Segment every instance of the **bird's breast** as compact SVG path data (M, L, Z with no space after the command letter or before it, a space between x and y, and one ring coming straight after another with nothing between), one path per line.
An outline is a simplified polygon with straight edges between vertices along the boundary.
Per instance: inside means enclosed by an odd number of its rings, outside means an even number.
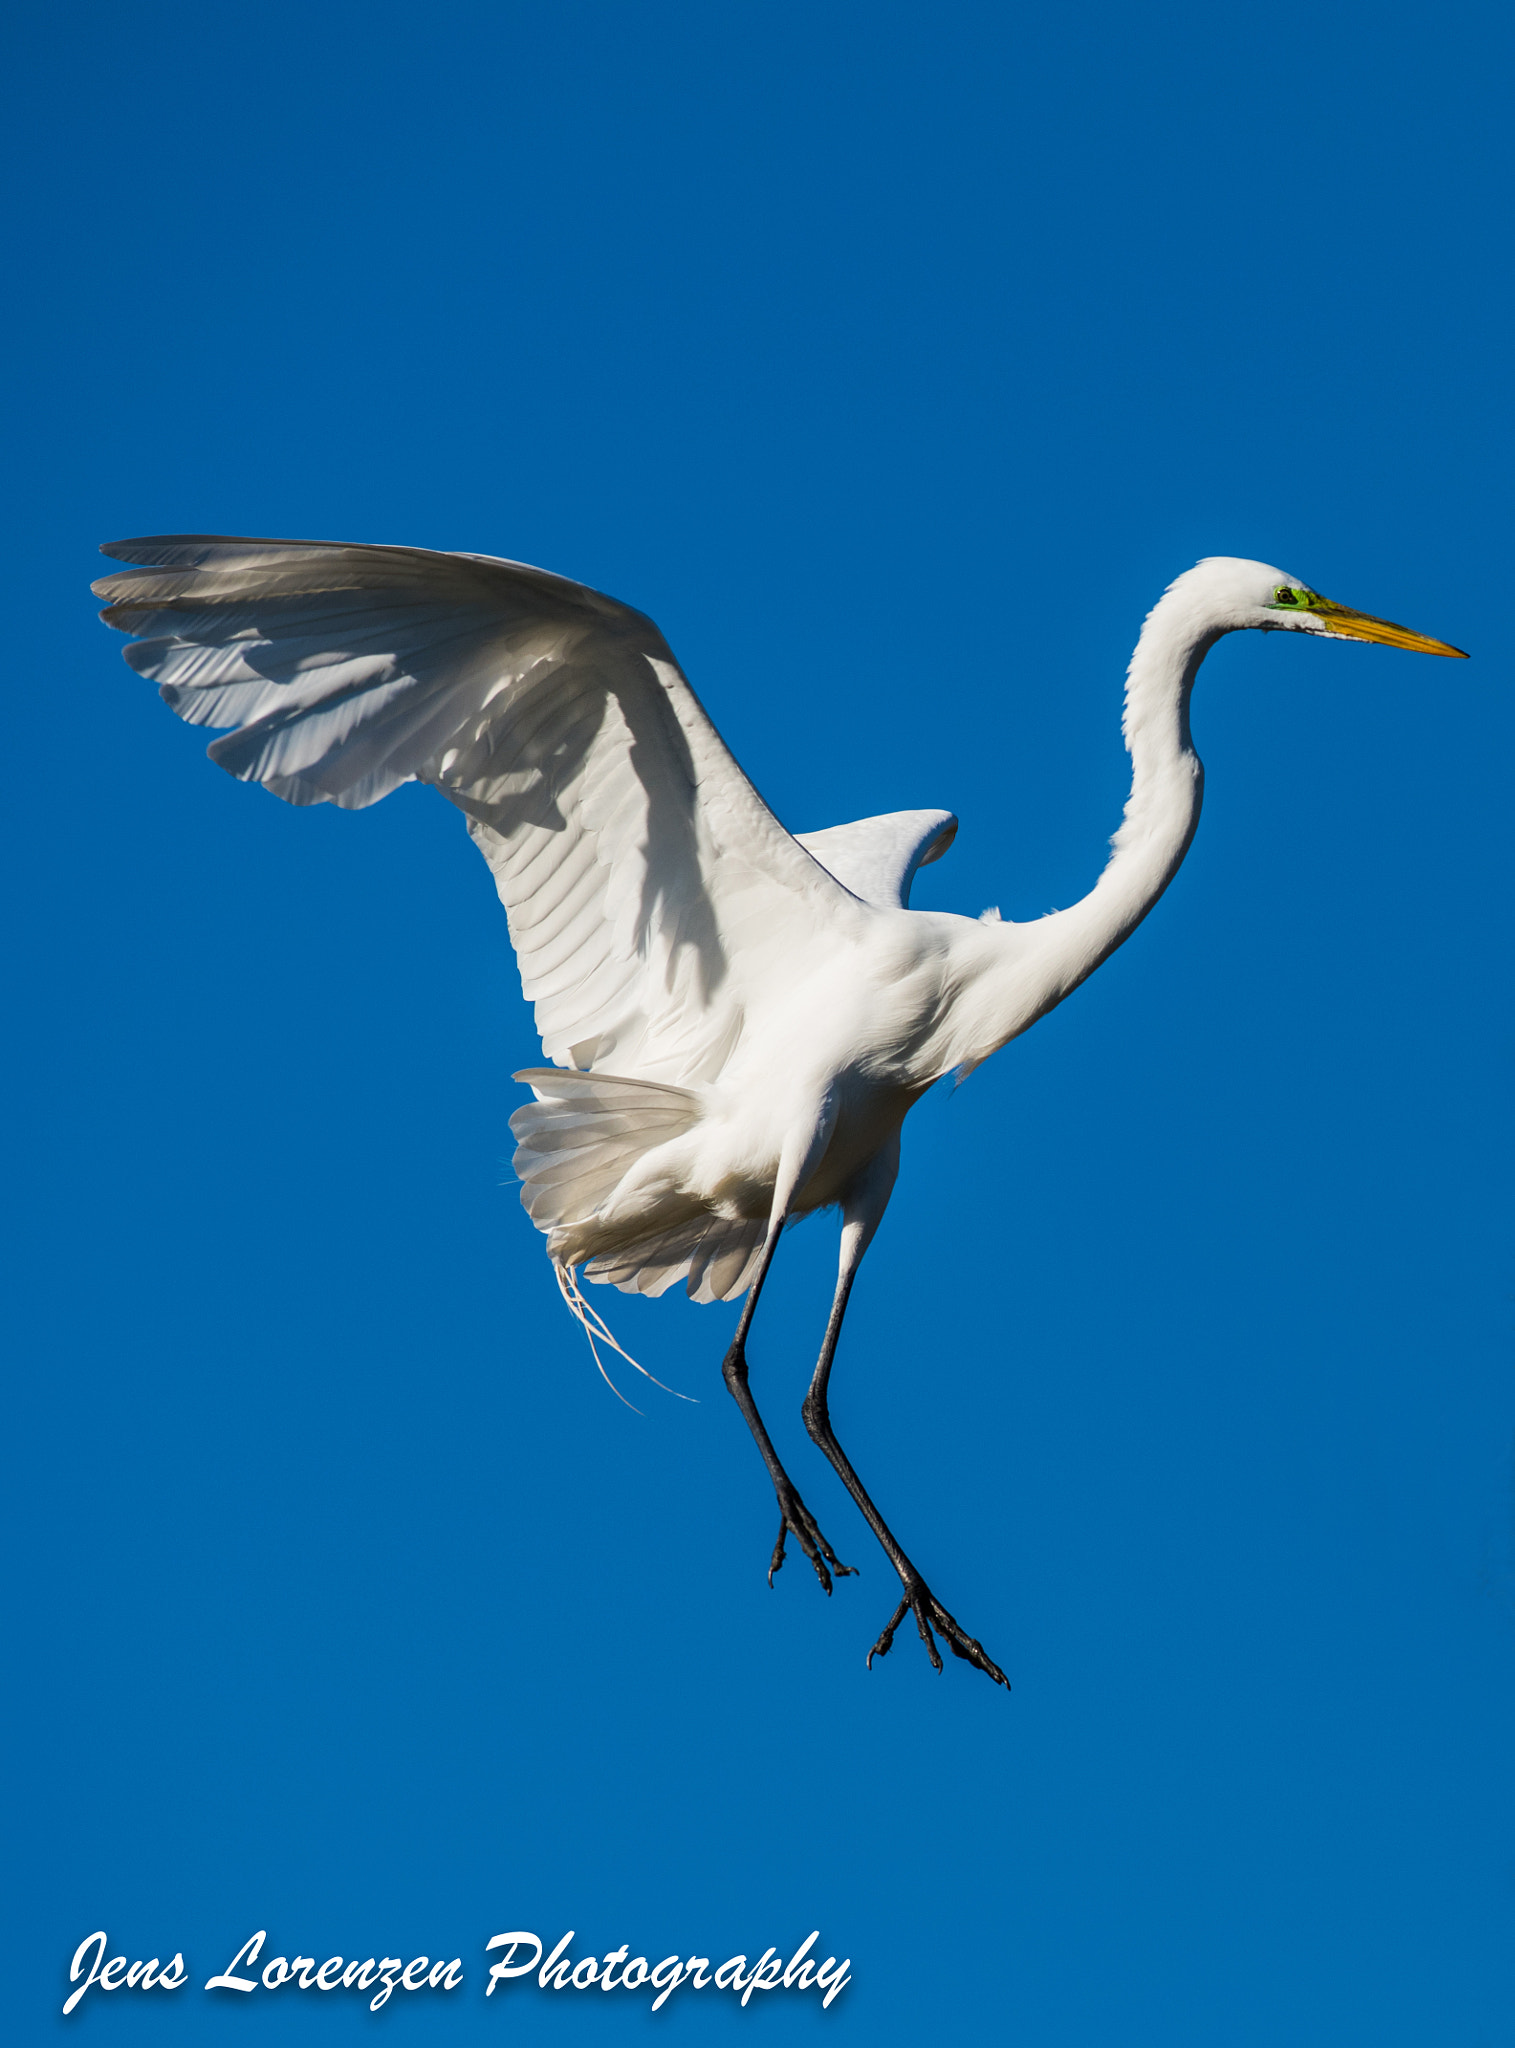
M941 949L912 917L881 918L875 944L846 947L749 1008L741 1046L717 1082L706 1091L708 1108L695 1149L702 1196L727 1214L752 1216L767 1213L784 1149L812 1130L823 1135L822 1155L800 1190L796 1207L804 1211L839 1200L852 1176L898 1133L903 1116L941 1071L930 1063L950 994Z

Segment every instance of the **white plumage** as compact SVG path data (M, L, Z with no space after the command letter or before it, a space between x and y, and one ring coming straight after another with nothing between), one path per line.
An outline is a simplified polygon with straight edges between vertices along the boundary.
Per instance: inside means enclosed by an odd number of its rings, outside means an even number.
M111 544L104 552L136 566L96 584L108 623L136 636L125 657L188 723L231 729L209 749L221 766L293 803L366 807L408 780L433 784L459 808L495 879L549 1066L522 1074L536 1097L513 1117L525 1203L574 1302L576 1274L653 1295L682 1279L697 1301L748 1296L724 1373L767 1463L782 1513L770 1578L793 1532L828 1590L840 1565L775 1454L748 1388L744 1340L783 1223L830 1203L844 1214L839 1289L804 1417L900 1573L903 1599L870 1655L887 1650L907 1609L938 1664L931 1628L997 1681L1004 1675L931 1595L840 1451L826 1411L826 1384L851 1281L893 1189L903 1116L936 1078L973 1067L1061 1000L1136 927L1176 872L1197 822L1203 776L1188 733L1188 695L1208 647L1236 627L1283 628L1452 653L1458 651L1329 602L1268 566L1219 557L1181 576L1149 617L1129 670L1125 722L1134 786L1104 874L1080 904L1027 925L908 910L912 874L950 846L957 822L947 811L904 812L794 837L781 826L728 752L656 627L642 614L567 579L490 557L390 547L180 536Z

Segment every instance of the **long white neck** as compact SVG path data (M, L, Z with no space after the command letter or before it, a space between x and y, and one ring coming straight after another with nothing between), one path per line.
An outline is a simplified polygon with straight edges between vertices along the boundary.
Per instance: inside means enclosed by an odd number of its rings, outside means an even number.
M1189 719L1190 695L1200 664L1222 633L1178 591L1171 591L1149 614L1128 668L1122 728L1132 765L1132 786L1106 867L1089 894L1047 924L1055 926L1077 984L1129 936L1165 891L1187 852L1198 823L1203 793L1203 767L1192 743Z
M985 926L986 947L977 956L953 1048L953 1063L969 1069L1062 1001L1132 933L1165 890L1184 858L1196 828L1202 802L1203 770L1188 729L1190 692L1204 656L1226 629L1185 578L1149 614L1128 669L1122 727L1133 769L1131 790L1106 868L1089 894L1071 907L1028 925Z

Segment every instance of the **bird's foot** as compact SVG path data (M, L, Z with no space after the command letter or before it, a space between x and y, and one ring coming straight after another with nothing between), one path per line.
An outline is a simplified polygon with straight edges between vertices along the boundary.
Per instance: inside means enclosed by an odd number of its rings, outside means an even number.
M781 1513L780 1525L768 1572L768 1584L772 1587L774 1575L784 1564L787 1535L792 1532L814 1568L823 1591L829 1596L832 1591L832 1571L839 1577L857 1575L855 1569L840 1562L809 1510L791 1484L787 1489L776 1486Z
M892 1647L895 1633L908 1611L913 1611L919 1633L934 1669L939 1672L944 1668L932 1630L943 1636L954 1655L970 1663L1009 1691L1009 1681L978 1641L967 1634L918 1577L902 1580L904 1596L893 1616L868 1654L867 1663L870 1669L874 1657L886 1655Z

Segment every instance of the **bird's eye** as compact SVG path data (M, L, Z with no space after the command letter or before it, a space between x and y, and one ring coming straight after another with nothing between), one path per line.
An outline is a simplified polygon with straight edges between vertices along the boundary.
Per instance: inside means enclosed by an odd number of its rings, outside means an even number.
M1275 592L1274 603L1282 605L1294 605L1298 600L1295 592L1290 586L1279 586Z

